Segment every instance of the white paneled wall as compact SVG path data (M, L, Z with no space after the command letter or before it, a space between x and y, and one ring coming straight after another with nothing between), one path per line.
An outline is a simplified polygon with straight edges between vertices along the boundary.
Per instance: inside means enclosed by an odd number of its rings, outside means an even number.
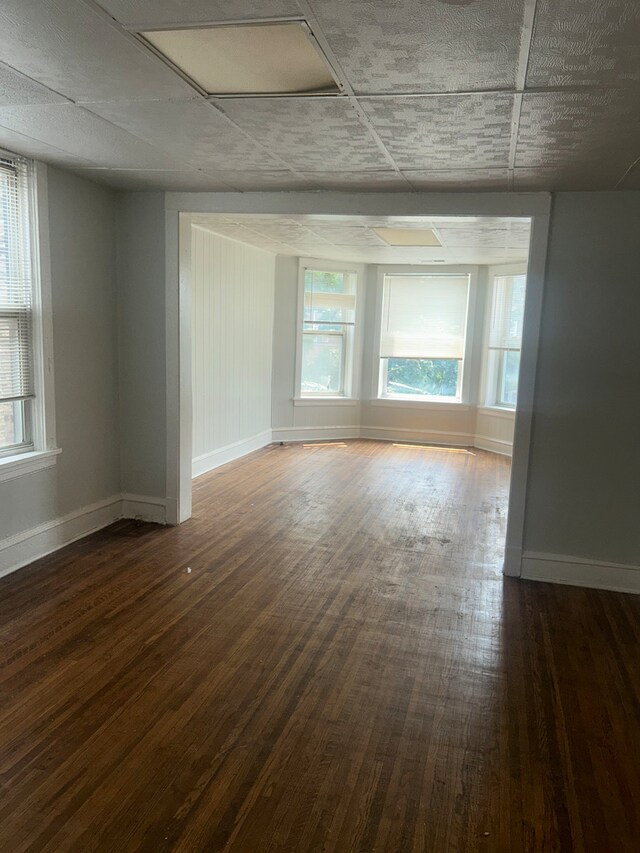
M275 255L218 236L195 225L192 229L192 360L193 382L193 470L194 476L271 442L271 394L275 261Z

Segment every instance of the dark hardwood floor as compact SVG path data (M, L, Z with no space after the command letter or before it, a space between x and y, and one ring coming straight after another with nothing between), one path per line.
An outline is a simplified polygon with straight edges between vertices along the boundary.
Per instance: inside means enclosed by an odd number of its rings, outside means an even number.
M509 471L507 460L481 451L466 453L357 441L341 446L268 448L195 481L193 519L178 529L118 523L0 581L2 657L0 675L0 847L1 851L253 851L334 853L488 851L585 851L621 853L640 850L640 597L503 579L500 573Z

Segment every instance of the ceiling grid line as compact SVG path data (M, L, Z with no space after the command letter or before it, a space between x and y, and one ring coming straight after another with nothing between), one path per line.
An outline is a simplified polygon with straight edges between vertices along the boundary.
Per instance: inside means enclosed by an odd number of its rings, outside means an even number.
M537 0L525 0L521 33L520 48L515 80L516 93L514 97L513 106L509 155L509 189L514 190L514 175L516 167L517 148L520 131L520 124L523 99L526 88L526 82L535 28L535 19L537 7Z

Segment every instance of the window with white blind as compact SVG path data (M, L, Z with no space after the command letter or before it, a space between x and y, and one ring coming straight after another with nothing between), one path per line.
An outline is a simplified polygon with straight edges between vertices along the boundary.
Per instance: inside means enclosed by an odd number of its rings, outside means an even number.
M392 274L384 276L383 285L380 349L379 396L385 398L433 399L456 402L461 399L470 281L467 274Z
M36 172L44 179L45 169L21 157L0 152L0 480L54 463L51 458L56 453L53 427L52 396L53 377L50 338L49 294L43 299L39 271L40 245L36 227L38 203ZM45 397L49 402L49 419L45 410ZM43 339L47 327L47 342Z
M302 287L302 323L300 347L300 369L299 392L301 397L350 397L353 383L354 341L356 315L357 277L355 272L304 268Z
M517 398L526 286L526 274L493 275L491 306L488 337L487 374L487 404L504 408L515 409Z

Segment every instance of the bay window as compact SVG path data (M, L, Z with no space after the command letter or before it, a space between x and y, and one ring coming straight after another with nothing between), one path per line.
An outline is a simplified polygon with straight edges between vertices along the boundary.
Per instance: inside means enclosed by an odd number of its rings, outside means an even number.
M469 274L392 274L383 276L382 321L380 344L379 398L402 398L459 402L461 397L470 282Z
M526 274L521 274L493 275L491 307L488 340L487 369L487 405L511 409L515 409L517 398L526 285Z
M356 306L356 272L304 268L302 291L302 333L300 351L300 396L305 397L351 397L353 378L354 337Z

